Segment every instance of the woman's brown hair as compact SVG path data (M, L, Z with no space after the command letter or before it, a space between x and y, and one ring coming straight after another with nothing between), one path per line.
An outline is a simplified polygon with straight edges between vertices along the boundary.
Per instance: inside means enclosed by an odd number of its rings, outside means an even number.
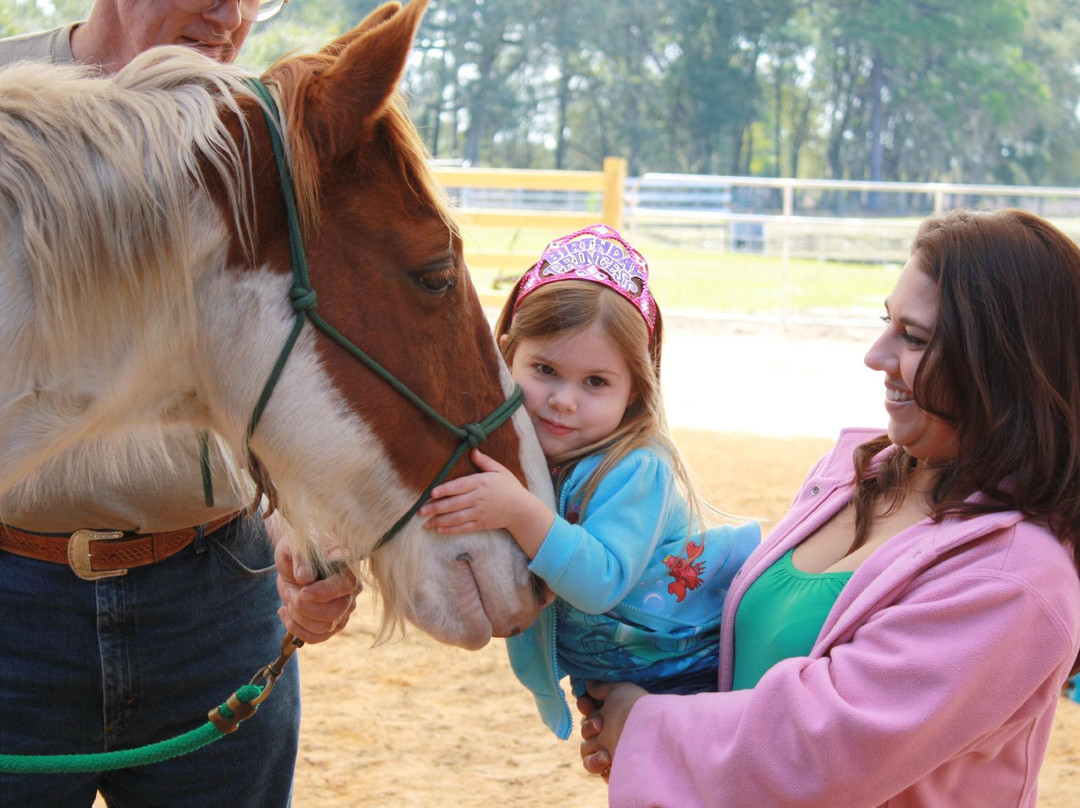
M930 495L932 517L1014 510L1047 525L1072 552L1077 562L1080 539L1080 248L1060 230L1035 215L1019 210L981 212L960 210L929 218L917 230L910 252L937 284L938 319L913 383L916 403L925 411L945 421L956 433L959 449L955 458L943 464ZM904 450L895 451L875 469L872 461L890 442L886 437L860 446L856 453L856 544L865 542L878 496L895 505L905 494L905 481L915 462Z

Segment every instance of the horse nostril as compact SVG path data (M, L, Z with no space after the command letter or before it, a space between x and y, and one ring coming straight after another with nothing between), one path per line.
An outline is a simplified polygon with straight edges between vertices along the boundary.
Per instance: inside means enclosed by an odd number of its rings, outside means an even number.
M468 563L473 563L473 559L470 553L466 552L461 552L456 558L456 560Z
M521 633L521 629L519 626L515 626L508 632L507 637L511 637L516 636Z

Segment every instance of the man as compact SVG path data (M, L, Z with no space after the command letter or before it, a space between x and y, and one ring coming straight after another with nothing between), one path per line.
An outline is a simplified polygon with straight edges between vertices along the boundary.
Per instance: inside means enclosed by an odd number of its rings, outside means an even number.
M167 429L155 450L127 435L79 447L44 468L38 484L13 491L0 502L0 729L0 751L11 754L85 753L131 748L171 738L204 723L206 714L278 654L285 629L306 642L321 642L341 630L354 608L358 584L349 572L318 582L307 568L296 568L283 543L275 554L260 518L245 515L245 503L223 484L210 496L203 488L198 437L190 428ZM292 665L254 716L235 733L194 753L162 763L114 772L54 776L0 775L0 803L21 806L91 806L99 790L111 806L288 806L299 730L299 675ZM192 47L219 61L232 63L255 21L274 15L286 0L96 0L87 21L0 41L0 68L20 59L83 64L109 75L150 47L172 43ZM134 566L104 562L115 575L86 581L64 560L74 532L84 529L119 532L147 561ZM209 462L219 481L225 480L225 460L210 440ZM93 553L108 552L108 541L94 541Z
M0 64L26 59L94 65L109 73L117 71L137 55L153 46L169 44L191 46L222 62L229 63L234 61L257 16L266 19L280 9L283 0L272 0L262 3L252 0L233 1L213 0L97 0L86 22L69 24L53 30L4 40L0 50Z

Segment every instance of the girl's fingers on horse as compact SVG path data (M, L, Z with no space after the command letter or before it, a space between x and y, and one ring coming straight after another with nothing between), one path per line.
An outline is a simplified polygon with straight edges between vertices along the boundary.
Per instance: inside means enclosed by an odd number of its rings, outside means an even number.
M475 523L476 520L474 510L470 505L465 507L451 508L439 513L432 515L428 522L432 527L453 527L468 523Z
M440 498L429 500L418 512L420 516L437 515L441 515L455 512L466 506L468 501L458 493L445 492Z
M505 467L492 458L483 453L478 449L474 449L472 453L473 462L484 472L494 472L507 471Z
M424 523L425 528L433 530L450 525L453 522L444 515L436 514L427 519Z
M448 505L448 500L444 499L432 499L423 505L417 513L421 516L431 516L443 514L448 510L453 510Z
M436 486L431 492L431 501L427 504L433 504L432 501L459 494L465 493L473 488L473 486L468 477L459 477Z

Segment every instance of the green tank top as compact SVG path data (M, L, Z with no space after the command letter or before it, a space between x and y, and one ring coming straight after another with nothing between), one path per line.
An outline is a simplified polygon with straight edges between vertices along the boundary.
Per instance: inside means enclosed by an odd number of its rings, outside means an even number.
M753 688L768 669L777 662L791 657L807 655L813 646L830 611L844 586L851 577L851 572L804 573L793 566L791 549L750 585L740 602L735 616L734 635L735 658L733 690Z

